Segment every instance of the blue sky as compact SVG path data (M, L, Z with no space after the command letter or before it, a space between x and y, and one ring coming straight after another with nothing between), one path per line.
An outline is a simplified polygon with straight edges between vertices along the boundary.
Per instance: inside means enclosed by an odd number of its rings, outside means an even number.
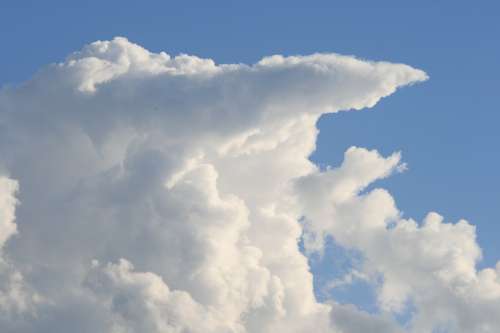
M344 151L351 145L377 149L385 155L400 149L410 170L378 183L392 192L405 215L420 220L430 209L439 212L449 221L465 218L477 226L479 241L484 251L484 265L493 265L500 257L498 208L500 204L499 145L500 141L498 100L500 83L500 23L498 16L500 5L497 1L468 2L464 1L420 1L412 3L399 1L254 1L250 2L222 1L213 2L127 1L36 1L3 1L0 5L0 39L3 43L0 65L0 85L20 83L45 64L62 60L66 55L89 42L123 36L153 51L165 51L171 54L185 53L212 58L219 63L255 62L263 56L277 53L286 55L331 52L357 56L364 59L400 62L425 70L431 80L411 88L405 88L368 111L343 113L324 117L318 125L321 131L317 150L311 158L321 165L338 165Z

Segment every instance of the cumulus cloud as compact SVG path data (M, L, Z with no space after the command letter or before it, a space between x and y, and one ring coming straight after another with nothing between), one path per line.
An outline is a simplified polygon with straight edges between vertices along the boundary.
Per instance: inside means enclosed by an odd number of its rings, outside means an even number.
M253 65L236 64L216 65L213 60L184 55L173 57L165 53L153 53L120 37L110 41L98 41L69 56L64 62L47 66L22 85L0 89L0 167L9 172L0 188L0 245L11 274L0 274L0 329L12 332L247 332L362 332L369 328L376 332L429 332L444 325L458 332L492 332L499 300L499 269L475 269L480 253L473 226L464 221L452 225L432 213L422 225L402 217L391 195L383 189L365 190L374 181L405 169L399 152L384 158L376 152L354 147L347 151L343 165L322 172L308 158L314 150L317 135L316 122L325 113L369 108L398 88L428 79L424 72L405 65L364 61L336 54L284 57L279 55L265 58ZM307 255L321 250L327 237L363 253L363 265L356 270L376 287L380 313L368 314L351 305L316 301ZM411 303L417 309L408 327L401 327L393 317ZM25 300L15 313L3 306L15 298ZM302 253L298 244L302 238L306 249Z
M335 331L349 333L383 332L386 333L402 333L405 331L400 327L398 326L394 319L387 316L387 314L383 315L374 315L361 311L352 305L343 305L332 303L332 308L331 313L333 326Z
M341 246L359 251L364 259L360 272L355 272L365 278L370 275L377 290L377 297L380 309L385 313L403 313L412 306L415 310L410 322L410 330L416 332L432 332L437 329L453 332L494 332L500 323L495 313L500 309L498 267L477 270L476 265L481 257L481 250L476 241L475 227L462 219L455 224L445 223L442 216L434 212L429 213L422 223L402 218L393 198L387 191L377 188L366 192L366 187L372 182L400 169L400 154L394 154L386 158L373 151L360 148L350 148L345 154L344 162L340 167L323 172L315 172L301 178L297 183L306 218L305 228L308 242L303 243L314 252L323 249L325 237L333 237Z
M135 272L131 263L122 259L116 264L109 264L105 267L100 267L98 262L93 263L93 268L87 279L87 285L96 294L99 301L104 304L111 315L112 321L111 331L116 332L130 331L137 332L230 332L243 330L230 322L225 323L225 319L215 311L198 303L186 291L171 291L159 275L149 272Z
M18 189L18 183L15 181L5 176L0 176L0 322L5 321L15 321L17 316L32 311L34 304L40 301L39 296L31 290L25 283L22 274L17 270L3 253L5 245L9 239L17 233L17 226L15 222L15 211L17 202L15 195Z

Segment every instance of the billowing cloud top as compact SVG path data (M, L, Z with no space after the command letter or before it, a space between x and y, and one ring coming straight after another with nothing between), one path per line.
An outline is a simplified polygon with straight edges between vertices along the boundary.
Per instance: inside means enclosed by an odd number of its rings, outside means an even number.
M65 62L48 66L23 85L0 89L0 264L0 330L8 332L81 332L143 333L186 332L400 332L406 330L421 333L443 328L456 332L494 332L500 307L500 267L477 271L475 266L481 255L473 227L464 220L456 224L443 223L441 216L431 212L422 225L402 217L389 193L381 189L364 190L372 182L404 169L399 153L384 158L375 151L350 147L341 166L321 172L308 158L316 146L316 122L322 114L370 107L402 86L428 79L424 72L405 65L364 61L334 54L265 58L253 65L217 65L211 60L185 55L171 57L165 53L154 54L120 37L111 41L95 42L68 57ZM362 277L376 288L380 313L366 313L351 305L316 301L307 255L322 250L328 237L347 248L361 252L363 261L346 280ZM415 310L408 324L400 326L393 316L410 307ZM305 251L298 249L302 239Z

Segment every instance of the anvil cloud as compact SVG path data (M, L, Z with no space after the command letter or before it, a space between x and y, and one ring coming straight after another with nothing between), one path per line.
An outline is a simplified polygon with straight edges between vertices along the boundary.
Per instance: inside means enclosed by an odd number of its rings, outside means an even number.
M482 251L476 242L474 227L464 220L452 225L433 212L421 224L403 217L390 194L382 189L365 190L371 183L404 169L399 152L387 157L359 147L349 148L341 166L322 171L307 158L314 150L318 132L315 125L322 114L369 108L401 87L426 80L428 75L407 65L365 61L335 54L284 57L277 55L265 58L253 65L236 64L216 65L212 60L186 55L172 57L165 53L153 53L120 37L109 41L98 41L69 56L64 62L47 66L22 85L0 89L0 328L1 332L110 332L115 333L222 332L428 332L442 328L455 332L494 332L500 309L500 267L476 270ZM361 252L364 263L355 269L376 288L379 312L368 314L351 305L316 300L307 255L321 251L330 236L343 247ZM410 303L415 311L407 325L399 325L394 315L405 311Z

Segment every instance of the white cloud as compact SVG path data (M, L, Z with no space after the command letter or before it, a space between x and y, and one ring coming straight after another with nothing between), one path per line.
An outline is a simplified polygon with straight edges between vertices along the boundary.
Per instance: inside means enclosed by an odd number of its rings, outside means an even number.
M306 228L309 242L304 243L313 251L322 249L324 237L332 236L342 246L360 251L364 259L362 276L371 275L375 285L378 285L378 300L381 310L387 312L404 313L410 303L417 311L410 324L410 330L417 332L431 332L438 327L452 332L493 332L500 324L497 314L500 307L498 269L477 270L476 265L481 256L481 250L476 241L475 228L463 219L456 224L444 223L442 217L436 213L429 213L421 225L410 219L403 219L390 194L381 189L365 190L369 184L398 170L400 155L396 154L385 158L374 151L351 147L346 153L344 162L339 168L311 174L300 179L297 186L301 196L307 221ZM381 276L383 282L377 282Z
M498 270L475 270L480 253L472 227L464 222L454 225L441 223L433 214L423 227L402 219L392 197L385 190L361 191L374 181L404 169L398 153L386 158L360 147L347 150L343 166L323 172L308 160L317 140L316 122L323 113L370 107L399 87L428 79L425 73L405 65L364 61L334 54L265 58L254 65L216 65L212 60L183 55L154 54L120 37L110 41L92 43L63 62L46 67L21 86L0 90L0 163L19 184L18 205L15 212L19 234L14 238L14 181L0 205L3 245L11 269L22 277L25 293L42 301L30 302L31 315L3 316L0 327L10 332L306 332L361 332L368 326L381 332L400 332L389 312L401 310L410 300L419 310L412 324L423 333L435 324L463 325L462 321L480 333L478 323L493 324L488 314L498 308ZM305 231L307 251L321 251L324 237L332 236L343 246L357 249L367 257L359 276L384 275L384 283L379 286L378 299L384 315L366 314L351 306L318 303L313 292L313 281L306 256L299 250L298 241ZM481 310L471 311L466 300L474 299ZM428 311L429 304L436 304L439 311ZM305 228L297 221L305 216ZM1 275L2 284L10 280Z
M15 223L15 212L17 201L15 195L18 189L18 183L15 181L4 176L0 176L0 250L2 250L4 246L8 239L12 237L17 231L17 226Z
M186 291L171 291L159 276L151 272L143 273L134 271L131 263L123 259L117 264L109 264L105 267L100 267L98 263L94 261L94 266L86 282L87 286L94 292L98 298L99 302L104 303L112 318L111 332L187 332L233 332L242 331L243 328L226 319L214 309L206 307L196 302Z
M364 333L368 332L383 333L401 333L405 331L395 322L395 320L386 315L381 316L379 315L374 315L358 310L355 306L349 305L342 305L333 303L331 312L334 329L344 333Z
M17 233L17 226L15 222L15 213L17 201L14 194L18 191L18 183L10 178L4 176L0 176L0 323L3 321L14 321L15 316L29 312L32 314L33 306L40 301L40 297L26 286L22 275L12 264L8 258L4 256L4 248L8 240Z

